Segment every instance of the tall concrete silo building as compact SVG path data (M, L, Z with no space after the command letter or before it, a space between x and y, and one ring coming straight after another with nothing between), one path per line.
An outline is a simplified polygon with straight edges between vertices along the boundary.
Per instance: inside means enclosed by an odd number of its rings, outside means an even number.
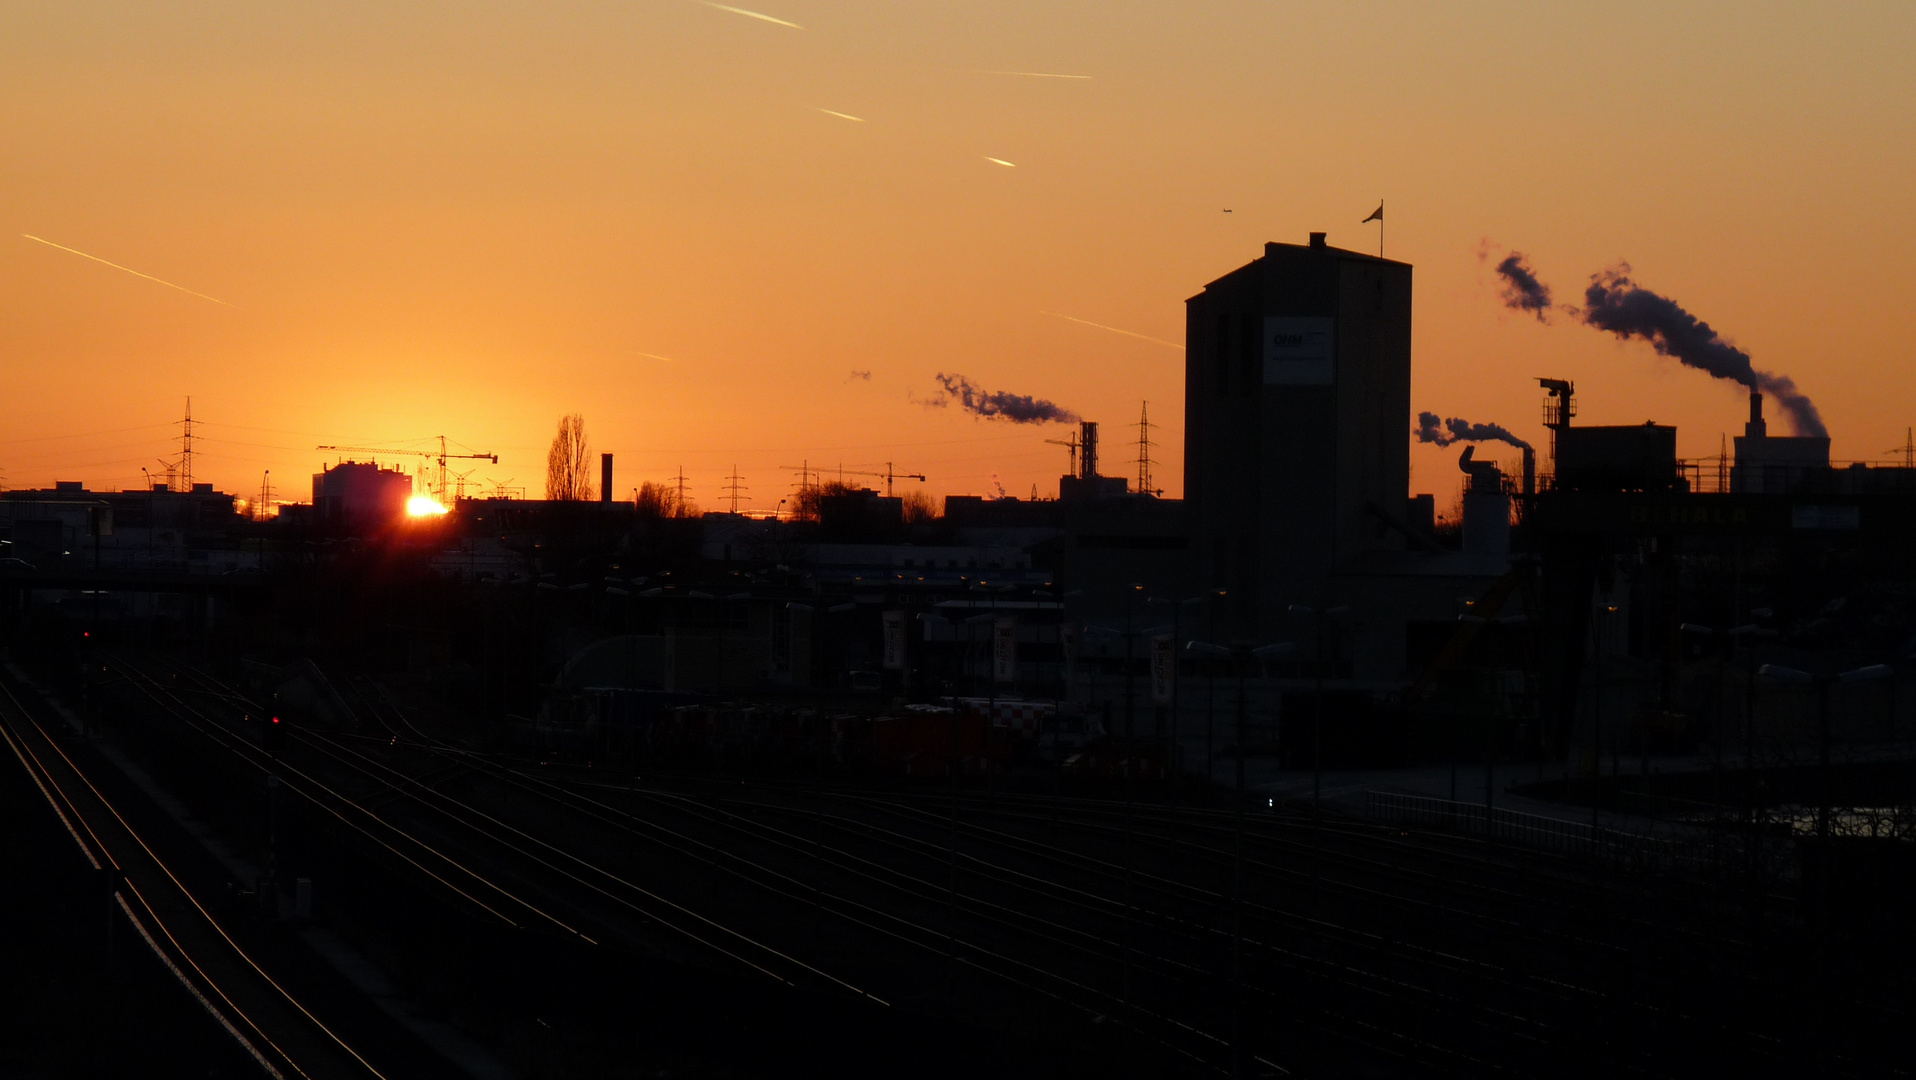
M1403 551L1410 436L1412 266L1328 245L1323 233L1312 233L1306 245L1268 243L1261 257L1210 283L1187 303L1185 492L1197 555L1208 587L1230 590L1238 633L1263 636L1296 627L1287 605L1325 603L1331 577L1343 567L1356 568L1370 552Z

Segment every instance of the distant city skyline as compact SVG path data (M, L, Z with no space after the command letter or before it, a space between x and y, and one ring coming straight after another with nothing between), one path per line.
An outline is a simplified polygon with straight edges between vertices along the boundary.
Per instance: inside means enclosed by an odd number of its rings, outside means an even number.
M1916 417L1904 253L1916 238L1913 76L1904 60L1916 12L1891 4L1741 11L1639 5L1588 12L1467 7L1122 4L1086 10L993 2L960 10L790 3L503 7L451 16L423 9L35 8L8 16L4 57L0 339L9 387L0 414L0 484L136 487L177 451L177 419L194 397L196 478L248 497L271 469L275 491L302 498L329 445L420 446L437 434L501 456L472 476L537 492L554 423L582 412L593 450L617 453L619 496L684 469L700 502L712 507L735 463L764 511L796 480L783 464L924 472L928 494L1055 492L1067 428L929 407L946 373L1101 423L1105 474L1130 475L1140 401L1151 401L1156 481L1182 495L1183 301L1262 250L1324 230L1335 247L1375 252L1378 196L1388 205L1386 256L1415 265L1412 409L1495 424L1542 445L1537 375L1575 379L1582 422L1676 424L1683 457L1712 455L1747 413L1738 388L1658 357L1646 345L1506 308L1492 252L1518 251L1566 299L1622 260L1645 289L1676 298L1765 370L1786 371L1823 411L1836 459L1891 459ZM1410 487L1449 500L1460 479L1454 450L1415 446Z

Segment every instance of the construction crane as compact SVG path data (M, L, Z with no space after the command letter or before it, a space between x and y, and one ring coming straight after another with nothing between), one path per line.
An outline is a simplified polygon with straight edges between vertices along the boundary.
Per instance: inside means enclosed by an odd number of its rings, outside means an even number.
M924 483L928 479L926 475L895 472L893 462L886 462L886 469L882 472L838 469L836 473L841 477L847 475L881 478L886 480L886 497L891 497L893 493L893 484L896 479L914 479ZM808 464L803 466L780 466L781 469L801 472L801 486L804 482L803 477L822 474L823 470L811 470Z
M388 449L352 446L322 445L315 449L343 453L361 453L394 456L416 456L436 460L436 473L432 488L435 498L443 505L449 505L447 463L449 459L482 459L494 464L498 464L498 455L489 452L469 453L453 453L448 450L446 437L440 434L438 451L411 449Z
M1080 443L1078 434L1074 432L1066 440L1044 439L1045 444L1062 446L1068 449L1069 460L1068 475L1078 476L1078 466L1077 462Z

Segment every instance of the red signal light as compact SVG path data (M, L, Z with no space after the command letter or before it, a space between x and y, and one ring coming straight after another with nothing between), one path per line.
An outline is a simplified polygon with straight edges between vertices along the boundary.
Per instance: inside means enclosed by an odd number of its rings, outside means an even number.
M280 724L280 719L278 716L274 716L270 721L274 724Z

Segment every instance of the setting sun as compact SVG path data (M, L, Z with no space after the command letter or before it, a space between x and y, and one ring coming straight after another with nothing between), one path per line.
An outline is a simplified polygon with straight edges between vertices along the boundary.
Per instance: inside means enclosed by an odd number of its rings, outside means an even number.
M407 515L411 517L431 517L444 515L448 513L448 508L428 496L420 495L414 495L407 500L406 509Z

